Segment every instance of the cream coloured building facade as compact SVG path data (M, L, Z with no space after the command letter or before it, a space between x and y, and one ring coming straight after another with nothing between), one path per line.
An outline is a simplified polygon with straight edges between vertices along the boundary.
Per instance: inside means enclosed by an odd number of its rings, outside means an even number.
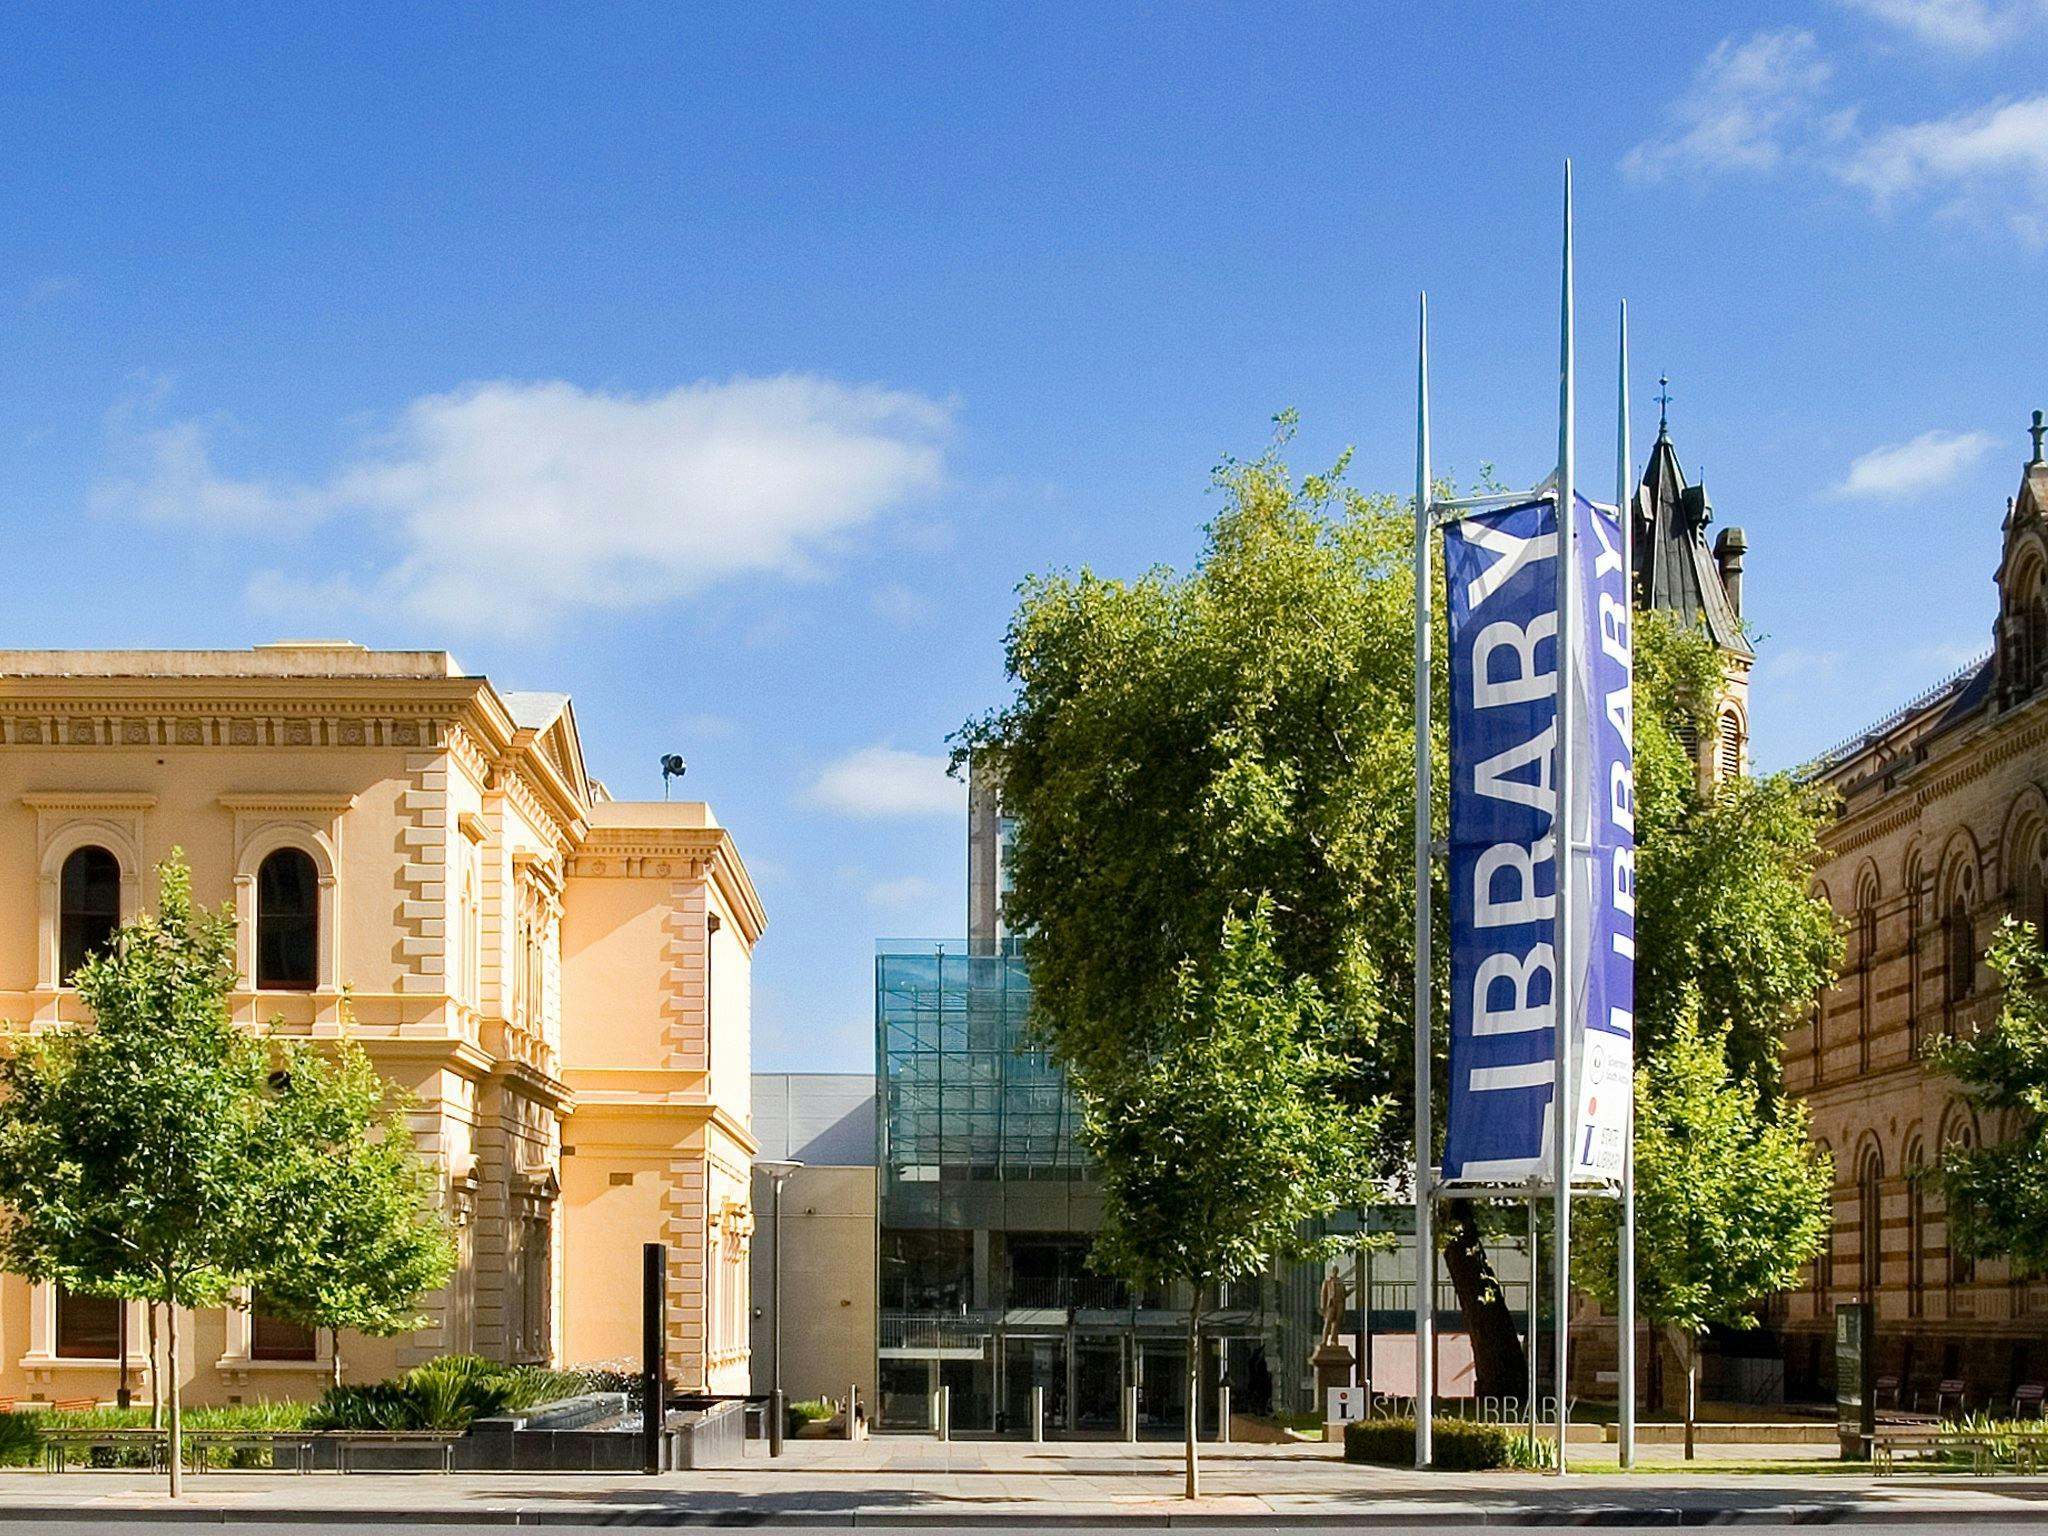
M1999 923L2009 916L2048 931L2048 463L2041 412L2034 413L2032 452L1998 530L1987 515L1977 523L1988 558L1998 537L1989 652L1824 757L1815 772L1841 796L1840 817L1828 833L1815 887L1834 907L1844 935L1844 964L1835 982L1786 1041L1785 1086L1810 1106L1813 1133L1833 1154L1835 1180L1832 1240L1803 1285L1785 1298L1777 1318L1793 1395L1823 1396L1832 1388L1834 1308L1849 1301L1873 1306L1878 1375L1930 1407L1942 1380L1963 1381L1972 1406L2006 1410L2015 1388L2048 1379L2048 1280L1995 1258L1973 1263L1951 1249L1940 1190L1921 1175L1949 1143L1996 1144L2021 1128L2016 1113L1982 1117L1926 1058L1930 1042L1979 1029L1999 1015L1999 978L1983 959Z
M429 1326L397 1340L341 1339L349 1379L370 1379L444 1351L564 1365L637 1356L641 1243L671 1245L669 1372L688 1389L747 1390L750 1243L749 968L765 917L734 843L701 802L616 802L588 772L567 696L499 691L440 654L306 643L235 652L0 652L0 1020L16 1030L50 1027L82 1016L64 976L106 929L154 901L154 866L183 848L199 901L236 903L241 1021L319 1040L348 1029L413 1101L419 1148L435 1162L459 1249L457 1272L426 1304ZM119 1374L117 1305L0 1277L0 1397L111 1397ZM188 1391L200 1401L316 1394L329 1368L329 1345L262 1315L261 1302L181 1316ZM143 1388L144 1318L131 1306L125 1327L130 1383Z

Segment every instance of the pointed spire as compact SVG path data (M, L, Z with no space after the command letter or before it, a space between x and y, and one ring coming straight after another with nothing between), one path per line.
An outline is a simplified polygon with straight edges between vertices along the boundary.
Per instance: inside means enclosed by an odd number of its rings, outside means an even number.
M1668 375L1659 375L1660 394L1656 397L1660 407L1659 438L1668 438L1668 405L1671 399L1668 390Z

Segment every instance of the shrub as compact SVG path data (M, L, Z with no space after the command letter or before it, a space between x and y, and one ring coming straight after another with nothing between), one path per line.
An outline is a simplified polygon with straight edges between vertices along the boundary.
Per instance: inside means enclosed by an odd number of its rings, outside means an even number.
M805 1424L832 1419L837 1410L831 1403L822 1399L814 1399L787 1402L787 1413L786 1434L793 1436L799 1432Z
M428 1362L388 1381L329 1390L310 1414L307 1427L321 1429L420 1430L464 1431L477 1418L518 1411L587 1390L582 1374L527 1366L505 1366L474 1356L446 1356Z
M1433 1465L1437 1471L1465 1471L1550 1466L1555 1449L1539 1437L1532 1452L1527 1426L1438 1417L1433 1422ZM1413 1417L1368 1419L1345 1426L1344 1454L1347 1461L1396 1466L1413 1466L1416 1424Z
M38 1456L40 1440L36 1425L36 1416L30 1413L0 1412L0 1465L19 1466L34 1464Z
M88 1410L59 1412L30 1404L13 1413L0 1413L0 1466L33 1465L38 1459L41 1430L127 1428L148 1428L151 1413L148 1407L98 1407ZM291 1431L305 1426L310 1407L302 1403L261 1401L257 1403L185 1409L183 1419L186 1430ZM142 1446L105 1447L90 1453L90 1465L104 1467L150 1467L152 1456ZM268 1452L253 1447L235 1450L232 1463L239 1467L267 1466Z

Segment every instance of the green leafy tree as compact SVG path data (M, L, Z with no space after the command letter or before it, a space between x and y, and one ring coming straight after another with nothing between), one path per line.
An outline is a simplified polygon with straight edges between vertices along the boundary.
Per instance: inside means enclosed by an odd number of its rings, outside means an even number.
M1295 482L1280 454L1293 422L1284 416L1274 445L1253 462L1225 462L1214 477L1223 502L1192 572L1153 571L1127 583L1085 572L1028 578L1005 642L1013 701L961 730L957 752L991 759L1018 825L1007 909L1033 968L1036 1027L1062 1061L1079 1074L1150 1057L1174 1013L1184 965L1213 966L1224 920L1271 898L1274 951L1285 974L1316 983L1334 1046L1352 1066L1331 1091L1354 1108L1389 1103L1372 1161L1382 1177L1403 1178L1414 1158L1405 1133L1411 1071L1413 516L1394 501L1347 487L1343 464ZM1690 1010L1737 1021L1736 1057L1759 1070L1774 1057L1786 1018L1832 974L1836 940L1828 909L1806 893L1826 804L1785 777L1702 792L1686 743L1704 735L1722 663L1701 633L1646 615L1638 636L1639 1030L1652 1047ZM1519 1334L1487 1259L1480 1209L1462 1200L1443 1210L1446 1263L1473 1335L1480 1393L1519 1394L1527 1371ZM1438 785L1446 781L1444 643L1439 609L1434 751ZM1437 946L1435 1053L1445 1050L1447 954ZM1447 909L1440 869L1434 897L1440 933ZM1436 835L1444 835L1446 804L1438 795Z
M1834 806L1832 791L1785 773L1728 779L1703 790L1687 743L1709 739L1722 659L1704 633L1663 612L1639 615L1636 636L1636 781L1638 793L1637 1028L1639 1055L1652 1054L1690 1017L1728 1021L1731 1065L1769 1090L1777 1083L1784 1027L1834 976L1841 951L1833 909L1810 889Z
M1316 1217L1359 1200L1373 1131L1373 1111L1346 1105L1338 1091L1353 1069L1331 1042L1329 1011L1311 980L1287 973L1275 953L1272 903L1262 900L1245 917L1226 917L1209 963L1182 962L1172 999L1147 1053L1081 1066L1074 1077L1084 1114L1083 1135L1101 1173L1105 1211L1095 1261L1144 1287L1180 1283L1189 1290L1185 1491L1198 1495L1197 1421L1200 1389L1200 1312L1216 1287L1263 1274L1279 1256L1318 1255L1331 1246L1303 1236Z
M10 1271L87 1290L187 1309L220 1305L253 1274L264 1246L265 1187L272 1162L268 1047L232 1022L227 998L236 985L232 912L196 908L181 853L159 869L159 912L138 916L72 978L94 1027L44 1032L24 1038L0 1063L0 1259ZM182 1423L177 1329L165 1330L163 1386L168 1389L169 1487L180 1492Z
M1988 957L2004 983L1999 1018L1978 1034L1940 1042L1931 1053L1934 1066L1958 1080L1969 1103L1984 1115L2017 1113L2017 1133L1998 1144L1979 1148L1945 1146L1931 1174L1946 1200L1950 1243L1969 1258L2007 1258L2021 1271L2033 1275L2048 1270L2048 1131L2044 1131L2044 1112L2048 1112L2048 961L2033 927L2008 920L2002 925Z
M342 1382L341 1329L385 1337L423 1326L420 1297L445 1281L455 1262L453 1242L437 1205L437 1180L416 1152L402 1102L389 1102L389 1088L358 1043L344 1037L329 1055L298 1047L274 1078L277 1161L268 1184L269 1230L275 1237L255 1285L267 1310L332 1336L332 1382Z
M1754 1081L1731 1073L1726 1030L1707 1035L1685 1017L1635 1076L1636 1290L1640 1315L1675 1335L1686 1367L1685 1456L1693 1457L1700 1337L1712 1326L1752 1328L1759 1302L1790 1287L1829 1236L1832 1171L1829 1155L1809 1140L1805 1105L1794 1100L1767 1114L1762 1091ZM1575 1279L1611 1307L1617 1303L1618 1210L1612 1201L1590 1201L1581 1219Z

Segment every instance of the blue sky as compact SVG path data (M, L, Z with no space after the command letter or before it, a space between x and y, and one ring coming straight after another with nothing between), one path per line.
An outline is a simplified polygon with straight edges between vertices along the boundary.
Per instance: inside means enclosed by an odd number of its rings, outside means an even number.
M592 767L621 795L659 795L657 755L674 749L742 845L772 915L755 974L760 1067L862 1069L870 1060L872 940L964 926L961 794L936 773L947 731L1002 696L999 641L1021 574L1084 563L1122 574L1193 556L1218 456L1257 450L1275 410L1298 408L1302 468L1355 444L1357 483L1396 491L1410 483L1413 298L1430 288L1439 465L1533 482L1550 468L1558 165L1577 160L1586 462L1607 471L1614 300L1631 300L1639 445L1654 427L1654 379L1668 370L1680 454L1750 540L1749 609L1766 636L1755 680L1754 745L1764 765L1794 763L1877 715L1986 644L2002 501L2016 486L2027 411L2048 403L2039 342L2048 269L2048 99L2029 60L2048 21L2041 0L1860 0L1811 6L893 5L825 6L10 7L0 29L0 493L11 553L9 644L237 646L307 633L448 649L504 686L572 690Z

